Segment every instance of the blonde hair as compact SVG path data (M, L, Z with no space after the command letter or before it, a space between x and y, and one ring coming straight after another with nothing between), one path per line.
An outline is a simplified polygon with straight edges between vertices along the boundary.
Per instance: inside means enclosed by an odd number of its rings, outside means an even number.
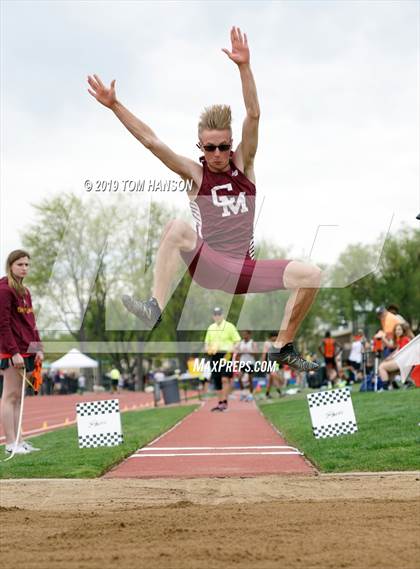
M30 258L30 254L23 250L13 250L8 256L6 262L6 271L8 282L9 287L15 290L20 296L24 296L26 294L27 290L23 283L16 278L11 269L12 265L18 260L24 257Z
M198 126L198 131L199 137L203 130L231 130L232 115L230 106L226 105L213 105L209 107L206 107L200 116L200 120Z

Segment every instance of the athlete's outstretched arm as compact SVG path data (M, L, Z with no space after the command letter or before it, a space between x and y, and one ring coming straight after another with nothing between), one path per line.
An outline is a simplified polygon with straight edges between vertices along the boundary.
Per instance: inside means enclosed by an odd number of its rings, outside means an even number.
M242 35L240 29L233 27L231 31L232 52L226 49L221 50L227 54L229 58L237 64L239 69L242 85L243 96L246 109L246 117L243 124L242 135L242 140L235 153L242 158L244 169L252 168L255 155L257 150L258 140L258 129L260 114L260 110L255 82L250 65L250 54L246 34Z
M98 75L88 76L88 82L90 87L88 91L95 99L103 105L112 110L117 117L122 123L133 135L138 140L170 169L182 177L188 179L193 179L199 185L201 184L200 175L202 176L202 168L199 164L188 158L179 155L174 152L158 138L151 128L134 115L117 100L115 89L115 80L112 81L110 87L105 87Z

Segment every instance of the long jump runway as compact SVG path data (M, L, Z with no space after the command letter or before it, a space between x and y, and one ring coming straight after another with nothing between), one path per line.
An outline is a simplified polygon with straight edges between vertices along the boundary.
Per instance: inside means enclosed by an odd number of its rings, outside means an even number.
M177 478L254 476L274 474L314 474L315 470L304 458L298 450L288 445L280 435L263 417L254 403L232 401L229 405L229 410L222 413L209 411L215 402L210 400L165 434L145 447L141 448L122 463L106 474L105 478Z

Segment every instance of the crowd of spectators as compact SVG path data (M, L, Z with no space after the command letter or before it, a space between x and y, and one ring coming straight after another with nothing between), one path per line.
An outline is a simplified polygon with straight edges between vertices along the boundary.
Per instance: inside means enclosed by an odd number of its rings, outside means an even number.
M392 304L385 308L381 306L376 309L376 314L379 320L379 326L374 334L369 338L361 328L352 336L350 347L346 354L342 346L327 332L320 346L320 352L324 360L323 372L325 381L328 386L341 386L361 382L372 382L376 375L375 381L379 381L380 389L397 389L402 387L399 377L399 368L393 359L394 355L414 338L414 334L405 318L400 314L397 306ZM415 384L410 377L403 386L411 387Z
M289 391L309 387L314 389L340 387L366 382L376 376L381 389L397 389L415 385L410 377L403 385L399 380L398 367L393 360L395 353L409 343L414 334L405 318L400 314L397 306L392 304L386 307L379 307L375 310L380 324L375 333L368 337L364 330L360 328L345 343L337 340L330 331L326 331L318 347L318 353L307 353L307 358L320 363L320 369L315 372L299 373L285 365L281 366L277 365L276 370L266 374L250 372L237 372L233 374L232 385L239 388L242 399L251 400L255 392L261 393L270 399L273 393L278 396L282 396ZM47 369L43 374L42 395L83 393L89 388L85 374ZM241 333L242 339L235 347L234 360L245 361L253 365L256 360L265 361L269 347L276 341L277 333L273 331L264 343L253 341L251 330L246 330ZM121 372L115 366L102 376L101 381L103 388L115 393L124 389L135 390L135 378ZM210 374L193 372L196 355L190 357L185 375L200 380L202 391L207 391L210 383ZM160 367L144 375L144 385L152 384L165 378L164 370ZM420 376L420 365L416 371ZM167 370L171 375L175 370Z

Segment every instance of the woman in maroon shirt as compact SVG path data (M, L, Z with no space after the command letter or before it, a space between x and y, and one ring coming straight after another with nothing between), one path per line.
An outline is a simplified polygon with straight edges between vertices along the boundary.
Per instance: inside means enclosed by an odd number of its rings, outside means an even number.
M6 453L12 453L17 436L21 400L23 373L23 368L30 374L34 369L35 361L43 361L42 346L35 322L30 292L23 284L23 279L28 275L30 255L25 251L17 250L10 253L6 262L6 276L0 279L0 368L3 374L3 390L1 402L1 418L6 437ZM16 445L15 454L26 454L36 449L30 443L19 440Z

